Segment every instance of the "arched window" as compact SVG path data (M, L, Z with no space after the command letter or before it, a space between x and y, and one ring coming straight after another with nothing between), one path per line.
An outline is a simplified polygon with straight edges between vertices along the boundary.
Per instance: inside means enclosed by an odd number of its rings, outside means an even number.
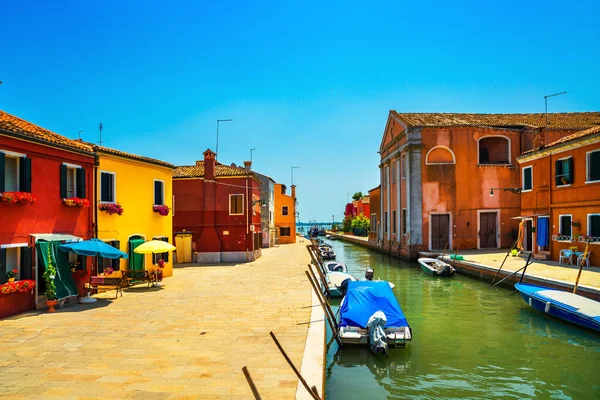
M426 156L426 165L445 164L456 164L456 158L452 150L447 147L443 146L436 146L429 150Z
M510 152L510 139L504 136L486 136L478 139L478 146L479 164L510 164L511 155Z

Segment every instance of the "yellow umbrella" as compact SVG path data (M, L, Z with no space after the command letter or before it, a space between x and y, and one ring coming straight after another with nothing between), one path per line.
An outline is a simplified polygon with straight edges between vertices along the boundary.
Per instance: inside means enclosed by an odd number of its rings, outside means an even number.
M175 250L176 247L164 241L155 240L151 240L144 243L134 249L134 252L140 254L149 254L164 253ZM156 282L152 284L155 286L160 286L160 283ZM156 272L156 280L158 280L158 272Z

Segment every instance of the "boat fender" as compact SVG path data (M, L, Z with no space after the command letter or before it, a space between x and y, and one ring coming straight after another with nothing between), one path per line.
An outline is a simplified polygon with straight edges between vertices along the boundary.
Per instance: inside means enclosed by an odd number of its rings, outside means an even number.
M529 306L532 306L532 298L529 298L528 302Z
M550 302L546 302L545 309L545 313L548 313L550 310L551 304Z

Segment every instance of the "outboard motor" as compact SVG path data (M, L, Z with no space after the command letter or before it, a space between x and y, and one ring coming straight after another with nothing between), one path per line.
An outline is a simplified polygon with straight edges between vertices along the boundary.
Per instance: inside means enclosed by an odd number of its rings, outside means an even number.
M387 340L384 329L387 321L386 315L381 311L377 311L370 317L367 323L367 327L369 336L369 342L372 351L375 355L379 354L383 354L387 356L388 348Z
M350 282L353 280L349 278L346 278L346 279L342 281L340 285L340 289L343 297L344 296L346 295L349 283Z
M374 273L373 269L369 268L368 268L365 273L365 279L369 281L372 281L373 279Z

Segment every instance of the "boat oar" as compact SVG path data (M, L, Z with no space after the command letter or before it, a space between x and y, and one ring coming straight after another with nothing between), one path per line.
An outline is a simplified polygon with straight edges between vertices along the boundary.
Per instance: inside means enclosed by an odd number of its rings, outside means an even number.
M581 258L580 266L576 280L574 287L573 294L576 294L579 282L583 267L586 262L588 255L588 248L590 240L591 239L587 239L586 242L586 246L582 257Z
M502 269L504 264L512 250L513 250L517 243L517 241L516 239L513 243L513 244L511 247L508 251L499 269L494 277L492 281L492 285Z
M246 366L245 365L242 369L242 370L254 396L255 400L262 400L262 399L254 383Z
M501 280L492 285L495 286L497 286L498 285L507 279L513 276L522 270L523 270L523 273L521 277L519 282L522 282L525 272L526 269L529 264L530 260L532 256L532 253L530 253L526 262L525 266L516 271L515 271Z

